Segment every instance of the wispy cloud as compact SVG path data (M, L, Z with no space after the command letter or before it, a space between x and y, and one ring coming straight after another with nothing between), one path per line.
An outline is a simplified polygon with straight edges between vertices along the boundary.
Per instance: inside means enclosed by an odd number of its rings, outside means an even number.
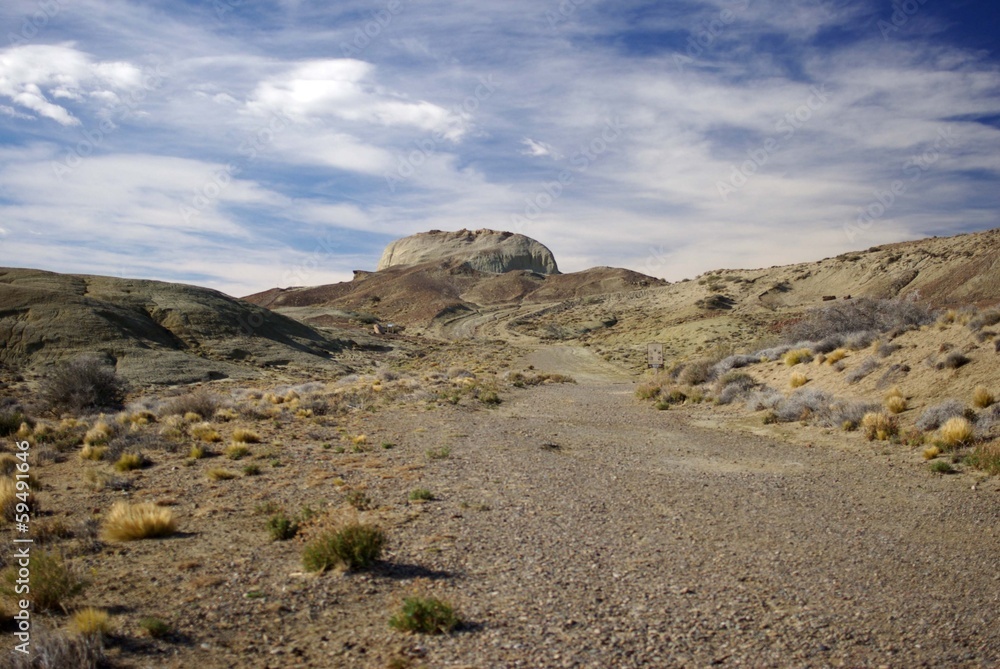
M928 3L894 24L892 12L873 0L814 0L790 5L773 0L646 1L550 3L513 0L458 4L451 0L375 5L355 0L330 5L306 0L262 7L247 3L156 5L107 0L67 3L30 37L0 51L0 216L6 233L0 240L7 262L58 270L128 273L204 283L239 294L293 282L321 283L376 264L381 245L391 238L431 228L514 227L547 243L567 271L594 265L621 265L675 279L718 266L756 266L805 260L900 239L996 226L1000 204L1000 68L993 54L965 46L959 17ZM37 10L36 2L13 0L0 9L0 19L18 27ZM60 176L52 167L71 159L76 167ZM145 77L156 66L155 86Z

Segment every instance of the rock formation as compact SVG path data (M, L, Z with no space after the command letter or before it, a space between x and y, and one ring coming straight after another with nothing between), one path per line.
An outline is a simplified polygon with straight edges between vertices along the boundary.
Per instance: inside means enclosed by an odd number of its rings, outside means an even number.
M472 231L463 229L455 232L433 230L397 240L387 246L378 265L379 271L396 266L407 266L442 260L463 262L473 269L486 273L500 274L515 270L527 270L546 275L559 273L555 259L550 250L540 243L524 235L483 229Z

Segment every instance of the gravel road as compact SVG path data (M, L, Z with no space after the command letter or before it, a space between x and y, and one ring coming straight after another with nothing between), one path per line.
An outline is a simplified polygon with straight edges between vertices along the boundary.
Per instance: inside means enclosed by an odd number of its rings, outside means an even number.
M968 479L934 476L916 467L890 466L884 457L783 444L766 438L697 428L678 411L657 412L634 401L631 384L603 384L595 377L588 384L539 387L518 393L497 411L471 414L454 443L453 456L427 473L445 499L480 500L478 509L458 510L445 502L410 531L449 537L453 543L435 556L399 553L454 576L448 590L473 629L422 644L429 666L504 667L854 666L921 667L1000 667L1000 537L1000 493L994 480L971 490Z

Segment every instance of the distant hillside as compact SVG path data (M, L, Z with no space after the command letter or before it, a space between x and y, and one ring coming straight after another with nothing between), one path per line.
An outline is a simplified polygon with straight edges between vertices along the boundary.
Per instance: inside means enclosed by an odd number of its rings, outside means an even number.
M231 376L253 376L254 368L294 364L340 368L331 358L344 345L301 323L210 289L164 282L64 274L24 269L0 269L0 362L10 368L39 372L50 364L83 353L97 353L114 362L125 377L141 383L176 383Z

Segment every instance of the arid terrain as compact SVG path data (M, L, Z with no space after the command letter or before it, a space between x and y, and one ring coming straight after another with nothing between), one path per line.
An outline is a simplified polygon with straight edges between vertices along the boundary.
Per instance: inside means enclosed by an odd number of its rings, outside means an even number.
M4 347L0 443L12 463L18 440L31 445L33 549L57 563L56 601L33 617L34 665L11 652L13 627L5 630L0 666L155 667L684 667L693 666L1000 667L1000 383L997 230L958 238L925 240L800 266L712 273L676 285L611 267L564 275L497 266L496 259L555 268L537 248L492 257L483 271L452 255L363 274L345 285L269 291L242 301L192 287L5 270L0 277ZM88 352L100 354L91 364L130 382L120 407L68 406L78 397L53 398L60 367ZM383 542L374 561L315 566L315 547L347 527L378 528ZM446 603L461 621L441 634L420 633L389 625L411 598ZM147 509L168 527L161 535L124 541L113 521L121 502ZM649 342L665 343L666 369L645 370L645 348ZM0 539L10 545L18 531L5 501ZM402 324L402 334L372 335L373 323ZM93 324L95 343L65 315ZM267 327L237 327L254 316Z

